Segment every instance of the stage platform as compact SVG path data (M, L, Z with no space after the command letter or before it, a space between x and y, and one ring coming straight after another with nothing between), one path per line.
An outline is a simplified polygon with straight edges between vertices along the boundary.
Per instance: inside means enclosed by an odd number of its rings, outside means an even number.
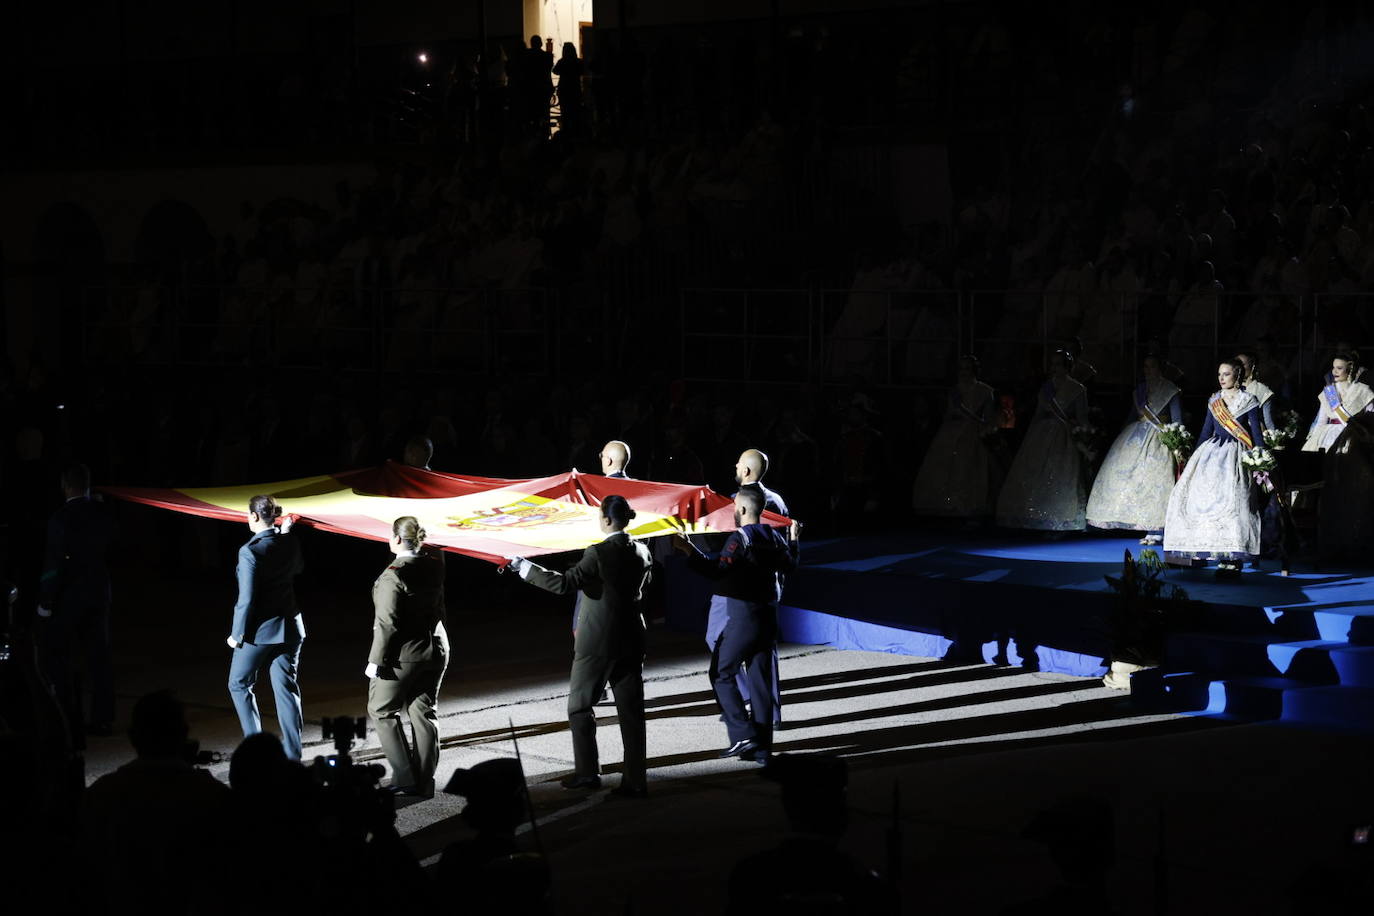
M1002 532L859 536L804 543L801 566L787 581L781 615L783 641L970 661L983 660L1081 676L1102 676L1109 660L1108 618L1116 599L1103 577L1120 574L1124 553L1145 550L1133 537L1088 534L1048 541L1034 533ZM1212 568L1169 569L1165 579L1186 589L1190 597L1206 603L1207 628L1253 641L1279 621L1308 620L1312 638L1337 639L1360 644L1374 632L1374 569L1295 570L1283 577L1276 563L1265 563L1233 580L1218 580ZM698 600L670 602L670 624L683 629L701 628L704 611ZM1273 631L1276 637L1293 635L1291 628Z

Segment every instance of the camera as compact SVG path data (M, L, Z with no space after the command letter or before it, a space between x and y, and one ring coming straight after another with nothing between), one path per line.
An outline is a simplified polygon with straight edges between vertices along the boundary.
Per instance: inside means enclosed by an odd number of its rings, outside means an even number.
M355 739L365 739L367 734L367 719L362 717L337 716L323 719L321 723L324 740L333 740L336 753L347 756L353 745Z
M350 753L356 739L364 739L367 734L367 719L362 717L339 716L322 719L321 724L324 739L333 741L335 753L324 757L316 757L312 764L312 771L321 784L333 787L376 788L385 772L385 768L376 764L355 764Z

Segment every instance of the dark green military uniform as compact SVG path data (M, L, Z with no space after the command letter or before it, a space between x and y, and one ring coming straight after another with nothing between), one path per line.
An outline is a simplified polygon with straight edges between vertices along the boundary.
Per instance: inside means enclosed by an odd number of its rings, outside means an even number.
M411 555L398 555L372 586L375 615L369 662L379 668L369 687L368 710L392 771L393 785L431 792L439 755L436 701L449 653L445 624L444 561L439 552L424 551ZM409 715L414 736L413 748L407 741L400 717L403 710Z

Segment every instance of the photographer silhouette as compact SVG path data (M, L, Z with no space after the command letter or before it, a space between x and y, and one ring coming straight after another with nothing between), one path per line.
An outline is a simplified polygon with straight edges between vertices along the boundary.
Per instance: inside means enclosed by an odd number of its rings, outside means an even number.
M184 908L185 899L214 882L222 834L204 827L225 822L230 814L229 789L205 771L193 766L196 750L189 738L183 705L168 691L162 690L139 698L133 709L128 736L138 757L94 782L86 792L82 851L91 880L82 888L93 908L108 911L168 912Z

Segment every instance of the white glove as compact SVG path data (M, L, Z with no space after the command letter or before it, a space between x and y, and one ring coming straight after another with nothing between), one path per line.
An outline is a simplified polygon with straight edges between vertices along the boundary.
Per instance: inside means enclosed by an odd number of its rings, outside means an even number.
M52 610L41 605L36 608L37 617L45 618L50 618L52 615Z
M226 639L226 644L232 649L236 649L242 645L242 643L231 636Z
M523 579L528 579L529 574L532 564L527 558L506 558L509 563L509 568L516 573Z
M365 676L370 679L377 677L378 667L375 663L368 663L365 668Z
M294 523L294 518L288 515L283 517L279 524L279 530L281 534L286 534L290 532Z

